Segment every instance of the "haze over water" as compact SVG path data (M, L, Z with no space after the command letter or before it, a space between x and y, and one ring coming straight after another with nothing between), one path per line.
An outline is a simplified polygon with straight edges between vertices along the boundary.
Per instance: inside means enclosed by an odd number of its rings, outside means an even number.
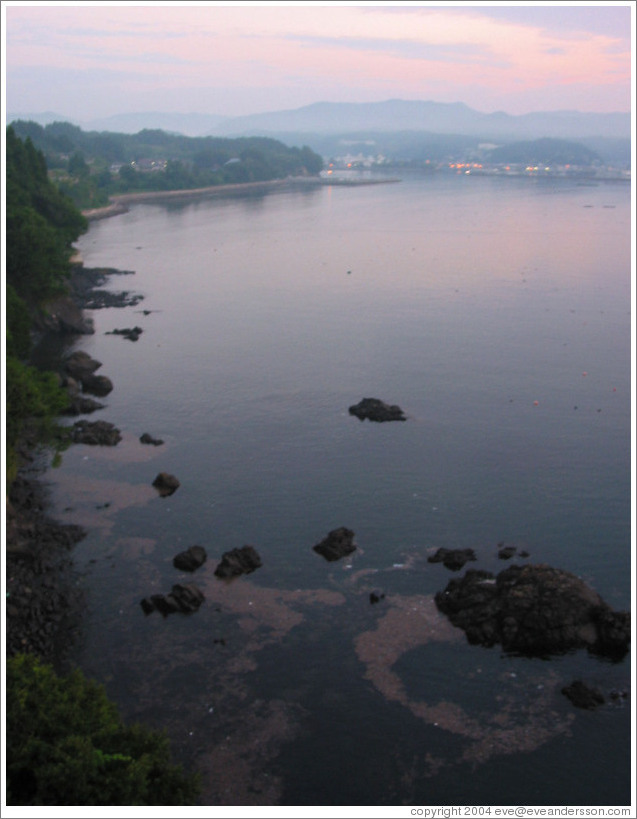
M497 572L509 565L496 558L499 542L528 550L531 563L547 563L582 576L613 608L630 608L630 186L413 174L394 184L349 188L327 187L255 197L174 205L136 204L128 214L94 223L78 244L86 265L134 270L134 276L110 278L109 289L139 291L146 298L135 307L94 311L96 334L75 344L99 360L116 386L100 416L120 428L125 439L114 449L74 446L50 475L60 518L87 525L90 535L74 550L90 605L74 660L105 685L127 716L167 728L181 758L204 771L204 805L629 804L630 724L628 706L579 713L559 692L577 676L608 690L628 686L631 660L609 665L581 653L548 661L532 661L473 646L436 611L431 598L456 574L426 560L438 547L475 549L479 560L467 566ZM189 579L203 588L207 603L192 617L143 615L139 600L186 578L171 566L174 554L196 543L206 547L209 562ZM227 586L212 574L223 552L246 543L260 551L263 567ZM311 547L340 525L355 530L358 549L350 558L327 564ZM347 409L365 396L401 405L406 423L360 423ZM161 499L150 484L159 471L174 473L182 484L173 496ZM137 324L144 332L136 344L104 333ZM166 441L160 448L138 443L143 431ZM371 590L386 596L371 606Z

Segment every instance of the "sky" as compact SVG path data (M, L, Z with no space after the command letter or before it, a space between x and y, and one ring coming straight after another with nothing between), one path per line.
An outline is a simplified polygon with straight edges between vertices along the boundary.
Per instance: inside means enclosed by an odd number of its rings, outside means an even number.
M4 113L54 112L79 122L122 113L154 111L232 116L296 108L316 102L371 102L392 99L462 102L479 111L518 114L534 111L575 110L591 112L631 111L631 37L634 33L634 2L544 4L418 3L206 3L70 3L2 1Z

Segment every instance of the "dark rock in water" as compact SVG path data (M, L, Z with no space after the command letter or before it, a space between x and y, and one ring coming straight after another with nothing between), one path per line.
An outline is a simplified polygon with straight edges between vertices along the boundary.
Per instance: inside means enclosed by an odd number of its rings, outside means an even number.
M508 547L503 547L499 549L498 553L498 557L503 560L507 560L516 555L517 551L516 547L512 546L506 546Z
M349 413L356 416L361 420L367 419L376 422L399 421L405 421L406 417L400 407L396 405L389 405L379 399L371 398L363 398L357 405L349 406Z
M205 597L199 588L193 584L177 584L172 587L171 593L165 595L157 594L142 600L141 606L145 614L149 614L156 610L160 612L163 616L174 613L181 613L188 614L197 611L204 601Z
M119 430L111 423L101 420L95 422L91 422L84 420L79 420L73 425L71 438L74 443L78 443L101 446L115 446L122 438Z
M495 577L490 572L469 569L463 577L451 580L445 590L435 594L436 605L454 625L464 630L470 643L488 646L500 644L505 651L530 656L544 657L583 648L592 653L614 660L621 660L628 651L630 643L630 612L614 612L601 598L580 579L566 571L541 564L537 565L511 566Z
M208 557L205 550L202 546L195 545L175 556L173 560L174 567L180 570L192 572L201 567Z
M110 393L113 388L113 384L111 380L105 376L101 375L86 375L82 380L83 391L101 397Z
M120 335L126 339L132 341L137 341L142 333L143 329L137 326L133 328L115 329L112 331L105 333L106 334Z
M605 703L605 698L599 690L588 686L580 680L575 680L568 686L562 688L561 693L565 695L572 703L575 707L592 710Z
M145 614L150 614L155 610L155 606L150 598L143 598L140 604Z
M436 553L428 558L428 562L433 563L442 562L445 567L453 571L457 571L463 567L467 562L477 560L474 550L470 549L453 549L439 548Z
M313 547L314 551L320 554L328 561L335 561L355 551L356 547L353 541L354 537L354 532L344 527L341 527L332 531L319 543Z
M163 472L158 474L153 482L153 486L157 489L162 497L172 495L180 485L180 483L176 477L168 473Z
M385 594L383 593L371 592L369 598L372 605L377 603L381 601L381 600L385 598Z
M251 573L262 565L261 559L257 551L251 545L247 545L241 548L235 548L223 554L222 559L215 570L215 575L220 578L226 578L238 576L244 574Z
M84 378L91 375L102 366L102 363L94 359L84 351L75 351L66 358L64 362L64 369L66 373L76 380L82 382Z
M140 442L146 444L157 446L161 445L165 442L163 440L154 438L149 433L145 433L140 436Z

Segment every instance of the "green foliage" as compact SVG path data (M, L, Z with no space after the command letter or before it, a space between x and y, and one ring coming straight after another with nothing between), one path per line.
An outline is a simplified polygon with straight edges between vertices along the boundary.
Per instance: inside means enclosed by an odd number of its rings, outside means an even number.
M31 339L30 335L31 325L31 318L25 303L17 294L12 285L7 284L5 289L6 305L7 355L20 359L25 359L29 354L31 347Z
M50 182L43 154L36 149L29 135L23 143L11 128L7 128L6 143L6 220L5 224L6 256L6 408L7 480L11 482L17 471L16 445L28 427L30 441L49 442L55 429L52 421L67 405L68 399L54 374L42 372L23 363L30 351L30 332L33 319L43 301L66 290L70 267L71 244L87 227L86 221L68 198ZM30 132L37 136L38 128L33 128Z
M6 407L5 420L7 452L11 455L26 425L30 424L34 433L43 441L48 440L54 431L53 419L63 411L68 403L68 397L59 384L59 379L54 373L42 371L23 363L13 356L6 356ZM14 460L11 456L8 462L14 464Z
M86 678L77 670L65 677L58 677L51 667L28 655L19 655L8 660L6 666L6 757L7 804L16 805L192 805L198 793L198 779L171 763L167 737L138 725L126 726L102 687Z
M37 150L29 137L23 143L11 128L7 128L6 140L6 271L7 281L26 304L32 306L63 290L68 276L72 242L88 227L87 222L68 197L64 196L49 180L44 155Z

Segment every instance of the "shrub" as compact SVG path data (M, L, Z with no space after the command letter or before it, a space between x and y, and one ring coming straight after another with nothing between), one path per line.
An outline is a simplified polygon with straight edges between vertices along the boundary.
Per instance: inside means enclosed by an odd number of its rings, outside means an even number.
M192 805L198 793L198 776L186 774L170 761L168 740L163 734L138 725L126 726L101 685L87 679L78 669L65 677L57 676L53 669L29 654L9 658L6 665L6 766L7 804L19 805Z

